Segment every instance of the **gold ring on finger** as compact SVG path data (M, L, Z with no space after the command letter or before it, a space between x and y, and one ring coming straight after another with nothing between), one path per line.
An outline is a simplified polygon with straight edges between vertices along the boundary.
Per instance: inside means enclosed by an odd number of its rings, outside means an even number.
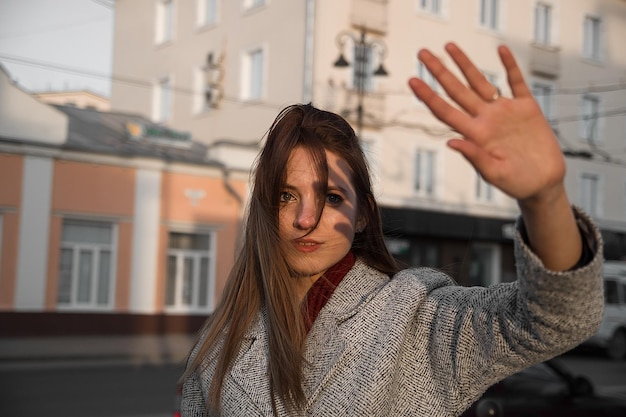
M494 102L500 98L501 96L501 91L499 87L496 87L496 89L490 101L490 102Z

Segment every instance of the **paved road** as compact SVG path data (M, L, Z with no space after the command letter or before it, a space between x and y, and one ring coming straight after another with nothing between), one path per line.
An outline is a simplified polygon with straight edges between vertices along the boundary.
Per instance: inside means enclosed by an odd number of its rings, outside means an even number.
M127 363L84 363L79 366L68 364L29 366L18 369L3 369L0 373L0 416L15 417L172 417L176 393L176 382L182 371L182 367L178 365L148 365L134 366Z
M175 364L153 364L133 365L128 362L74 362L26 363L16 367L4 366L0 371L0 416L17 417L172 417L176 392L176 382L182 371L182 366ZM616 362L601 357L585 354L569 354L559 358L568 369L574 373L588 376L598 386L598 392L626 398L626 361Z
M614 396L626 399L626 360L618 361L614 361L596 354L587 352L576 352L561 356L559 359L569 370L576 374L581 374L587 376L595 385L598 393Z

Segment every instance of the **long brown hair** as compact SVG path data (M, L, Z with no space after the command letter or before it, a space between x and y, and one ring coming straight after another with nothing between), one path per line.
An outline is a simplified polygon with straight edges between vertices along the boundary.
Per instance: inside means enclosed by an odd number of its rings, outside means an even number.
M252 191L245 224L243 244L230 274L220 302L201 332L204 336L196 356L188 365L183 378L198 370L204 356L222 340L208 396L208 409L219 414L222 384L238 351L243 337L261 308L266 311L269 349L269 375L273 405L277 396L290 409L300 408L305 402L302 380L303 348L306 336L303 308L297 294L296 282L284 255L278 232L280 196L286 177L285 168L292 150L297 146L301 146L311 153L322 189L328 181L328 171L325 150L332 152L344 159L351 169L352 181L356 192L358 216L367 226L360 232L356 233L351 248L355 255L371 266L389 275L397 272L397 265L385 246L379 209L374 198L367 163L354 131L343 118L333 113L317 109L311 105L291 105L281 111L267 133L267 141L257 160ZM319 189L321 202L327 190Z

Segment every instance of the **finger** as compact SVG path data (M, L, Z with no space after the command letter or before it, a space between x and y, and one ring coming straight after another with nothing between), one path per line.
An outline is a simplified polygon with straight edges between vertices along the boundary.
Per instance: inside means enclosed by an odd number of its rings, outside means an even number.
M455 43L448 43L445 48L472 88L483 100L489 102L493 101L494 97L499 94L497 87L487 80L483 73L479 70L462 50Z
M471 125L471 118L467 114L452 106L431 89L423 80L414 77L409 80L409 85L414 93L431 111L437 118L455 130L464 135L467 127Z
M476 144L474 142L462 139L452 139L447 142L447 144L450 148L460 153L484 178L490 176L485 174L485 169L489 167L490 165L486 151Z
M418 53L418 57L443 88L451 99L456 102L459 106L472 115L476 115L479 107L485 102L475 92L459 81L457 77L443 65L439 59L433 55L430 51L423 49Z
M508 47L502 45L497 49L502 63L506 70L508 83L514 97L527 97L532 96L532 93L525 82L521 71L513 55Z

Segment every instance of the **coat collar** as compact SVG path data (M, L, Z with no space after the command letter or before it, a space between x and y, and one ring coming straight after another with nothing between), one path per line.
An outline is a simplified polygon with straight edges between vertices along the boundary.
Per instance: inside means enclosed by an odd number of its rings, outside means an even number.
M321 311L307 336L304 355L306 361L303 372L305 393L308 399L308 405L312 404L320 394L325 384L331 377L344 355L349 342L342 337L340 330L343 323L362 309L367 303L388 280L387 276L368 266L358 258L355 264L335 290L329 301ZM257 316L245 336L238 356L231 370L231 375L241 388L264 414L271 415L271 402L269 396L268 364L267 315L263 309Z

